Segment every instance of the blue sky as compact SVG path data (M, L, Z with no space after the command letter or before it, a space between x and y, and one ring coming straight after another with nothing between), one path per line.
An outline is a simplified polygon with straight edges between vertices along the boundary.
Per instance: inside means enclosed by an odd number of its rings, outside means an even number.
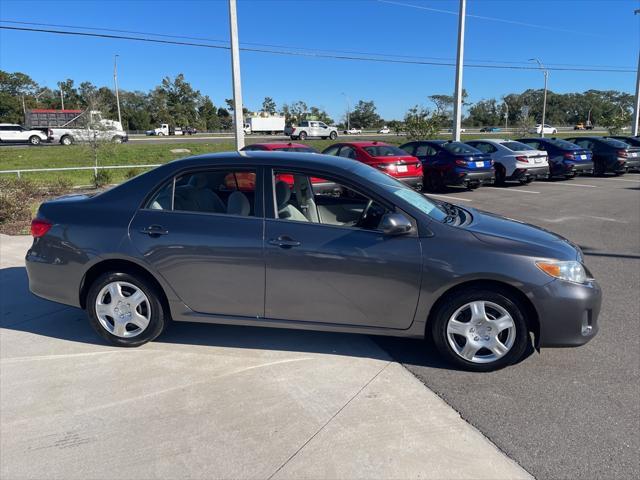
M458 10L458 0L423 1L415 0L307 1L303 0L275 1L238 0L240 44L270 44L324 51L352 51L453 60L456 54L457 16L447 12ZM634 17L633 10L640 7L640 1L630 0L467 0L466 62L484 61L514 62L505 65L523 65L534 56L549 64L591 65L636 68L640 43L640 14ZM119 81L121 89L145 91L158 84L162 77L184 73L188 81L220 106L231 94L229 51L221 50L0 30L0 69L27 73L42 85L54 87L56 81L67 78L112 86L113 54L119 54ZM358 99L375 100L379 113L387 119L401 118L408 107L417 104L428 106L428 95L453 93L454 67L365 62L241 52L244 105L250 109L258 109L264 96L272 96L278 105L298 100L324 108L337 120L343 116L347 96L353 105ZM229 32L227 1L170 0L93 2L88 0L39 2L0 0L0 20L7 20L128 30L227 40ZM542 86L542 72L465 68L464 85L473 101ZM596 73L552 71L549 80L550 89L559 93L592 89L613 89L634 92L635 73Z

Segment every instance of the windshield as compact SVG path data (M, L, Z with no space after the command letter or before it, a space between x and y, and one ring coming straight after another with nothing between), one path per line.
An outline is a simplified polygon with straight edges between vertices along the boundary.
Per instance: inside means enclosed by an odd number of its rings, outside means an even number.
M548 139L547 142L560 148L566 150L574 150L577 148L582 148L577 145L568 141L559 139Z
M447 216L444 210L427 197L409 187L386 174L374 168L364 165L360 165L355 171L356 174L376 184L385 190L391 197L400 199L410 204L421 212L438 221L444 220Z
M372 146L364 147L364 150L370 155L374 157L397 156L408 156L407 152L397 147L386 145L379 145L377 146Z
M440 145L449 152L456 154L483 154L480 151L470 146L460 142L448 142Z
M293 152L314 153L318 153L313 148L307 147L282 147L280 148L275 148L272 150L277 151Z
M511 142L505 142L501 145L513 151L522 151L535 150L534 148L530 146L520 142L514 142L516 141Z

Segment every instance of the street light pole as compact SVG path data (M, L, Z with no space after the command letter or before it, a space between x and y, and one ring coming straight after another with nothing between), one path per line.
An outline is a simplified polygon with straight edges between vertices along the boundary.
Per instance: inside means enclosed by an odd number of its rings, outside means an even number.
M544 139L544 130L546 111L547 88L548 82L548 70L544 66L540 60L536 58L532 59L529 61L534 61L538 63L539 68L543 71L544 77L544 85L543 102L542 119L540 131L540 137Z
M506 111L505 112L505 132L506 132L508 128L508 124L509 108L507 102L503 100Z
M62 83L59 83L60 92L61 102L61 109L63 110L65 109L64 104L64 96L63 92Z
M453 129L455 141L460 141L461 131L462 101L463 66L464 60L464 42L465 26L466 4L466 0L460 0L458 31L457 57L456 66L455 92L454 111L454 124Z
M640 50L638 56L638 65L636 83L636 88L634 109L634 113L632 129L632 135L636 136L640 135L639 127L640 119ZM640 14L640 9L636 9L633 15Z
M115 91L117 107L118 116L118 120L122 128L121 110L120 107L119 97L119 93L117 75L117 59L119 55L116 54L114 57L114 77Z
M243 128L244 124L241 87L239 48L237 20L237 9L236 0L229 0L229 11L231 50L232 70L233 97L234 111L234 125L236 149L239 150L243 148L245 144L244 139L244 132Z

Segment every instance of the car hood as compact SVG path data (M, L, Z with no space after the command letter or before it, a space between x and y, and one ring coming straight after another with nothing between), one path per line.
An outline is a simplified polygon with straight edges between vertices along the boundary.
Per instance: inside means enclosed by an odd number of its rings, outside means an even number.
M520 248L526 250L527 254L548 258L555 258L561 260L581 260L582 255L578 247L564 237L539 227L527 223L474 209L469 209L474 219L469 225L462 227L484 243L507 249Z

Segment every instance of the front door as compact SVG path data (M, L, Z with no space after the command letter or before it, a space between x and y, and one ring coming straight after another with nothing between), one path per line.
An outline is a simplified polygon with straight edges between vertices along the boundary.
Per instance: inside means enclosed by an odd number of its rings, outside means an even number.
M329 178L322 172L293 172L281 171L274 174L293 175L293 185L286 185L274 179L275 196L274 217L266 220L265 229L266 291L265 300L265 316L272 319L399 329L407 329L412 323L418 300L421 275L421 252L417 235L385 236L377 228L382 215L394 208L375 201L347 187L340 180ZM329 193L315 193L309 177L321 176L337 186Z
M129 227L131 240L144 259L165 279L184 303L192 310L201 313L250 317L255 318L264 316L264 287L265 269L263 255L263 239L264 219L262 211L261 193L256 195L256 170L222 168L186 173L169 182L154 195L145 207L138 211Z

